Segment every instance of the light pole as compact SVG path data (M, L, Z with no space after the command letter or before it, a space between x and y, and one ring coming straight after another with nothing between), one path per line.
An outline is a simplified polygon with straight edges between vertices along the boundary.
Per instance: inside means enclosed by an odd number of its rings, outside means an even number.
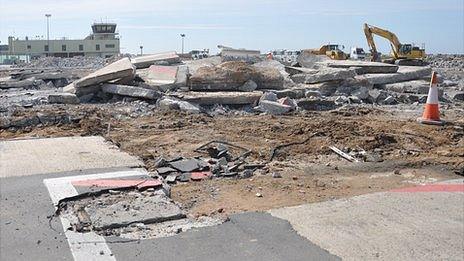
M51 16L51 14L45 14L45 15L47 19L47 56L49 56L50 50L49 34L49 19Z
M184 34L180 34L182 41L182 54L184 54L184 39L186 35Z
M140 54L142 57L143 53L143 46L140 46Z

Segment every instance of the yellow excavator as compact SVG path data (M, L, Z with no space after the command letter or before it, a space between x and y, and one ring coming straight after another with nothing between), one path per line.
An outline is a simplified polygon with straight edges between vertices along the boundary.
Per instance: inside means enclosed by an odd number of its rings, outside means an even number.
M367 41L369 47L372 55L371 60L374 61L381 61L380 53L378 53L374 40L373 35L377 35L386 39L390 42L392 49L391 56L392 54L392 59L387 59L382 62L393 63L400 65L404 65L421 66L426 65L424 58L426 57L425 50L416 46L412 44L402 44L399 40L397 36L393 33L387 30L374 26L364 23L364 31Z

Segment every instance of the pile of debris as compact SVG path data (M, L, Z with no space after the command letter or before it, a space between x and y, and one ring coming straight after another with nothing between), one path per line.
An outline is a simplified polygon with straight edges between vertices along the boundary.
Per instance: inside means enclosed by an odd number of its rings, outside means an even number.
M349 104L374 104L385 105L426 103L431 72L431 67L401 66L382 63L349 60L341 61L331 60L324 56L302 52L295 66L285 66L276 60L244 61L237 60L229 61L220 56L197 60L183 62L174 51L130 58L126 57L84 75L77 70L67 71L63 69L26 69L12 72L9 77L0 78L0 89L11 89L12 92L19 89L49 89L47 99L49 103L75 104L80 103L102 103L131 102L137 100L142 100L165 110L181 110L190 113L206 112L212 114L220 113L230 109L250 113L264 113L277 115L302 110L330 110ZM462 102L464 95L460 81L445 80L441 76L439 97L442 102ZM463 63L462 57L456 56L451 63ZM38 93L32 92L31 99ZM448 77L444 71L444 77Z
M38 68L80 68L99 69L103 67L107 64L108 60L104 58L98 57L94 57L74 56L76 57L68 58L64 59L59 57L41 57L37 59L33 60L28 64L21 64L17 67Z
M261 164L248 164L245 160L251 153L251 151L242 147L234 145L230 143L222 141L212 141L194 150L197 152L207 154L208 158L202 157L191 158L177 157L171 159L167 159L163 157L158 158L155 164L156 170L156 174L162 177L169 184L179 182L198 181L206 179L219 178L248 178L253 176L255 170L265 166ZM232 151L237 151L241 153L234 157Z

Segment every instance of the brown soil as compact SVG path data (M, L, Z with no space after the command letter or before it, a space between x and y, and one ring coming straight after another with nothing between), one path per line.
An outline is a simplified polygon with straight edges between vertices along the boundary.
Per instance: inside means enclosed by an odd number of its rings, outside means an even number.
M149 170L154 170L153 164L157 156L197 156L193 149L211 140L224 140L253 150L249 160L259 163L268 161L271 149L278 145L304 140L313 133L318 133L305 144L288 147L278 152L273 162L250 179L218 179L174 185L172 189L172 198L181 203L194 215L226 214L252 210L263 210L356 195L422 183L459 177L452 172L464 169L464 121L459 112L446 114L455 124L442 127L421 125L401 112L390 112L380 109L363 108L325 112L316 112L278 117L258 115L240 116L224 116L188 115L176 112L160 112L151 117L127 118L123 120L116 120L112 109L89 106L79 106L79 112L85 116L77 123L61 125L31 127L18 130L0 130L0 139L24 137L50 137L80 135L101 135L118 145L122 150L142 158ZM350 163L334 154L328 147L332 145L342 148L360 148L380 155L384 162L372 163ZM31 110L15 116L23 117L37 112ZM279 172L283 178L271 178L272 172ZM74 111L72 107L66 109L67 113ZM54 113L65 112L54 109Z

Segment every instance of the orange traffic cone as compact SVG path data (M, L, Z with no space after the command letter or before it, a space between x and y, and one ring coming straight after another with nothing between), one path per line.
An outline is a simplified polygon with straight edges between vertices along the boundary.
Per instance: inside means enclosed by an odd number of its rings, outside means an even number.
M437 82L438 84L437 76L436 72L432 72L432 74L430 86L426 104L425 107L422 118L416 119L421 123L425 124L438 125L444 125L444 121L440 121L440 117L438 99L438 93Z

